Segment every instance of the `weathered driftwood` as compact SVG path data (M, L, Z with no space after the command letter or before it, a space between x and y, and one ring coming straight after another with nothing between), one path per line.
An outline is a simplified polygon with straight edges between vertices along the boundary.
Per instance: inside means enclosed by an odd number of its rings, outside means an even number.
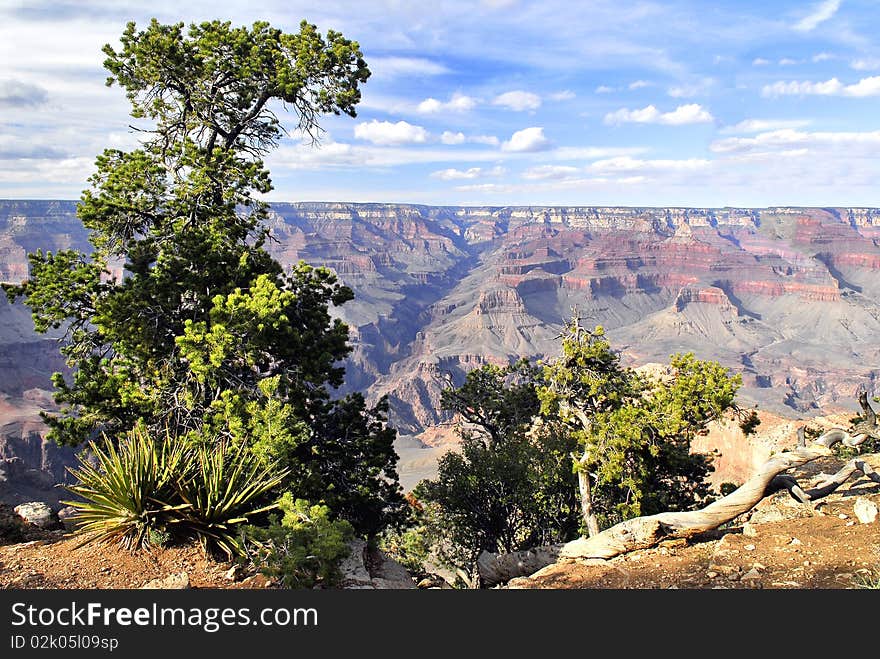
M663 513L624 521L600 533L577 539L562 546L558 552L559 559L609 559L627 552L651 547L667 539L684 538L715 529L751 509L767 495L785 488L799 501L809 504L833 492L857 472L880 484L880 476L866 460L867 456L852 460L835 474L809 490L804 491L793 477L782 473L821 457L831 455L831 448L839 442L851 447L860 446L868 437L880 439L880 421L863 391L858 398L865 419L848 430L837 428L827 431L807 447L804 427L798 428L797 448L773 456L737 490L697 511ZM530 575L533 565L542 569L554 563L551 553L519 552L508 555L484 554L478 568L486 585L504 582L516 577Z
M799 447L792 451L778 454L772 457L751 477L740 487L730 494L697 511L669 512L627 520L616 525L591 538L581 538L565 544L560 552L560 558L600 558L607 559L631 551L651 547L666 539L686 537L714 529L753 508L764 496L772 480L779 474L831 453L827 445L815 444L810 447Z
M851 460L835 474L824 480L809 490L803 490L791 475L777 475L771 484L771 490L788 489L792 496L802 503L808 504L831 494L847 481L855 474L860 473L875 483L880 483L880 475L862 456Z
M530 550L499 554L483 551L477 559L477 567L481 582L483 586L491 586L508 581L516 577L529 575L557 561L562 545L552 545L537 548Z

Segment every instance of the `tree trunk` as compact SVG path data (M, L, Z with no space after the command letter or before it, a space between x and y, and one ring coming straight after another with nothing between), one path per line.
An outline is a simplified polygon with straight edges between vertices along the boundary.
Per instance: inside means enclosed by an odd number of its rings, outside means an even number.
M597 517L593 511L590 478L586 466L589 456L586 452L580 461L580 467L577 471L582 515L589 537L592 537L600 533Z

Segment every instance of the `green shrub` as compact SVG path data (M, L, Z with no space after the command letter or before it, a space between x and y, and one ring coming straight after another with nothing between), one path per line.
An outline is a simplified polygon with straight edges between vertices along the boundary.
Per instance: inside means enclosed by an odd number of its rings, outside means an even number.
M65 488L86 500L64 502L77 508L78 533L86 536L83 545L95 541L117 541L129 550L144 549L150 547L150 530L164 527L172 514L177 480L185 474L189 457L181 444L173 441L166 435L161 441L154 441L142 428L136 428L116 447L107 437L101 445L92 442L89 447L96 460L96 466L81 458L79 468L69 470L79 483Z
M354 535L352 525L344 520L333 520L330 508L325 505L313 505L302 499L294 500L290 493L285 493L277 503L283 515L279 521L277 514L267 528L251 526L247 528L244 545L249 563L258 568L265 574L277 579L285 588L311 588L315 586L330 587L337 585L341 576L339 569L341 562L351 553L348 543Z
M243 554L236 526L245 523L251 517L275 508L277 504L261 505L267 493L279 487L287 475L287 471L279 468L277 463L264 464L259 458L242 446L234 447L222 441L219 446L201 446L194 451L192 472L176 481L175 499L185 505L175 506L171 512L173 528L196 536L206 548L217 547L229 557Z
M273 509L276 504L262 505L268 492L278 487L288 473L273 463L266 465L250 452L240 447L234 448L225 442L193 448L183 440L165 436L156 441L141 429L136 428L116 447L108 438L100 445L92 443L90 447L97 465L81 459L79 468L70 470L79 483L66 488L86 500L65 502L77 508L78 533L86 537L80 546L96 541L117 541L131 551L169 543L172 536L197 537L205 548L218 548L231 557L242 553L236 527L248 521L249 517Z

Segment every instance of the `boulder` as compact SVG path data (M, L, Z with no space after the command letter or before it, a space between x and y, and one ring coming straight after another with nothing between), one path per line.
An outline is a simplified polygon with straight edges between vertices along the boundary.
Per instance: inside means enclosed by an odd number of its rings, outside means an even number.
M75 531L78 526L76 518L79 512L74 506L67 506L58 511L57 515L59 520L64 526L67 531Z
M50 507L45 502L27 502L17 506L13 509L18 515L29 523L40 528L47 529L57 526L58 520Z
M171 573L167 577L154 579L145 584L141 589L190 589L190 583L187 572Z
M861 523L866 524L874 523L878 517L878 507L876 503L864 497L858 497L854 505L854 513L855 515Z

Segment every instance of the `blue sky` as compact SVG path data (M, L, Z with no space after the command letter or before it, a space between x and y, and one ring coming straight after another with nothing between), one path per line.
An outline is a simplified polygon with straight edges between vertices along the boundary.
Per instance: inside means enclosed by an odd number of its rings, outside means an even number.
M866 0L820 0L816 2L600 1L507 0L411 2L393 1L258 2L105 0L57 2L0 0L0 198L78 198L97 154L106 146L132 148L137 140L129 129L128 105L118 87L105 88L101 45L116 42L128 19L144 24L153 16L164 22L222 19L245 25L261 19L294 31L302 18L358 41L373 74L364 87L357 118L327 117L319 148L288 138L267 160L275 186L271 199L281 201L364 201L483 205L764 206L776 205L880 206L880 3Z

